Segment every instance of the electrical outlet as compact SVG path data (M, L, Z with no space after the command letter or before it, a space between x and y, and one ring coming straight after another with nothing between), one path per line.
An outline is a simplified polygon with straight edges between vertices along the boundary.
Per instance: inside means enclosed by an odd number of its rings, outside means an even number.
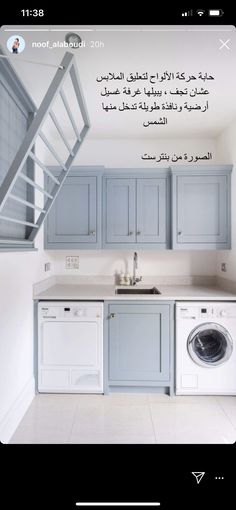
M50 271L51 267L51 266L50 262L48 262L44 264L44 270L45 272Z
M77 256L66 256L65 263L66 270L67 269L79 269L79 257Z
M227 272L227 264L224 262L222 262L221 265L221 271L223 272Z

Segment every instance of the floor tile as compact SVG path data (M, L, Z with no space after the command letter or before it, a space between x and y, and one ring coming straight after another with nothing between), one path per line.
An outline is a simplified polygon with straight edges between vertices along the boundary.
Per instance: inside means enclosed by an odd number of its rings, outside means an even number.
M77 403L79 407L90 407L99 406L103 407L112 406L122 406L148 405L149 401L147 394L129 394L111 393L108 395L79 395L78 397Z
M114 434L98 434L94 433L88 434L84 433L82 434L73 434L70 438L69 443L74 444L156 444L154 433L150 436L145 436L141 435L141 436L135 434L131 435L124 435Z
M11 439L9 444L63 444L68 443L68 439L69 435L68 433L68 429L57 429L54 427L49 427L45 428L41 427L37 427L28 425L24 425L23 427L19 427Z
M234 396L220 396L222 397L217 397L217 401L235 428L236 428L236 397Z
M136 405L131 406L127 405L120 406L110 405L105 404L99 408L95 407L78 408L70 438L70 442L80 442L85 437L86 441L89 437L91 443L93 437L97 440L105 442L121 442L125 440L128 442L141 442L150 441L150 437L155 442L155 435L148 405Z
M45 399L44 396L36 396L12 438L11 442L29 442L42 443L40 442L53 443L64 442L68 440L74 420L77 407L77 399L66 398L66 396L59 396L57 395L53 397L47 395Z
M214 396L189 395L183 396L176 396L170 397L169 395L153 394L149 394L148 399L150 404L151 403L170 404L168 405L177 404L185 404L190 405L188 404L196 405L194 404L201 405L211 405L211 404L215 405L216 403L216 397Z
M171 398L167 395L155 394L128 394L116 393L111 395L47 394L40 394L36 396L12 438L11 443L47 443L120 444L145 444L164 443L233 443L236 439L236 397L194 396L179 396Z
M56 408L56 407L60 408L61 406L66 407L76 407L80 397L84 396L88 397L88 395L70 394L37 394L34 399L32 403L33 406L41 408L52 407Z
M111 393L108 395L104 395L104 400L110 404L119 405L119 404L123 405L139 405L148 404L149 402L149 395L144 393L115 393Z
M236 439L236 431L222 410L218 405L202 406L196 404L182 405L150 404L152 418L155 429L156 439L157 443L221 443L233 443Z

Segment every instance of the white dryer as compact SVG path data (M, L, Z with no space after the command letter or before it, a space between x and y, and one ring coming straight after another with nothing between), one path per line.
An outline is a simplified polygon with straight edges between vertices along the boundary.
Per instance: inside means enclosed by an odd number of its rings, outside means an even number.
M81 393L103 393L103 303L93 301L89 302L73 301L41 301L38 305L38 392Z
M206 395L213 394L236 395L236 302L178 302L176 305L176 395L188 395L199 394Z

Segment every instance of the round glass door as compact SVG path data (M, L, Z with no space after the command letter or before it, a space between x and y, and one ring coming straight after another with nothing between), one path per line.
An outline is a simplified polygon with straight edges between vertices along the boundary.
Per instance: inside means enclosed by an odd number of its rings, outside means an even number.
M231 356L233 349L233 343L229 334L225 328L217 324L211 323L206 323L195 328L190 334L187 341L187 346L189 354L193 361L198 365L207 367L212 366L218 366L226 362Z

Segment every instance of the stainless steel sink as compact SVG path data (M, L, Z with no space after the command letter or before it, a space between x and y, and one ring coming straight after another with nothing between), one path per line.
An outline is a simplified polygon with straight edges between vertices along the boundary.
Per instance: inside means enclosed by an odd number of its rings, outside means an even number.
M161 292L155 287L151 287L153 288L120 288L116 289L116 294L152 294L150 295L157 294L161 294Z

